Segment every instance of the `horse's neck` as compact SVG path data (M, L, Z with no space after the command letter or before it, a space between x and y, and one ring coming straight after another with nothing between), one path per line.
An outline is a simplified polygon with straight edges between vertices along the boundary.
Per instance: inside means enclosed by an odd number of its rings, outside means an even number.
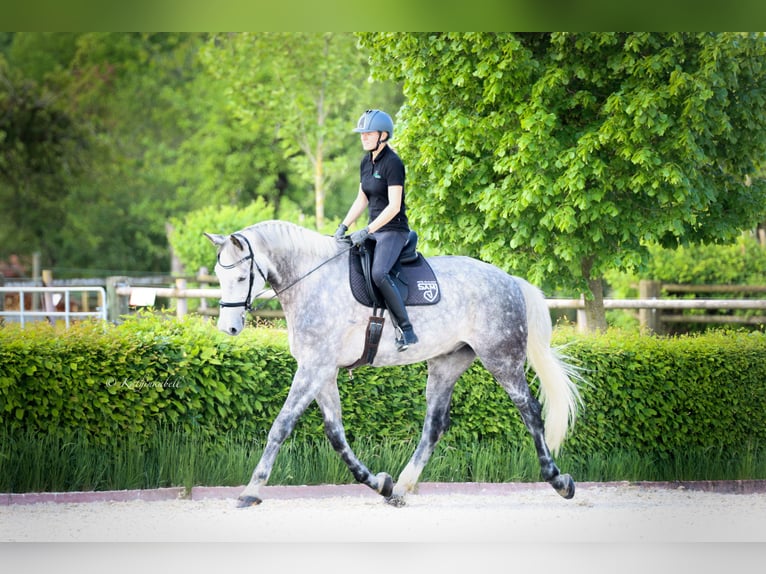
M270 277L272 283L272 287L278 292L287 289L299 279L301 271L294 259L289 253L284 253L274 252L269 254L270 261L270 265L273 277Z
M333 258L333 254L324 254L319 250L308 249L302 250L299 245L294 245L289 241L280 240L271 245L267 244L263 246L266 250L269 261L271 286L278 293L285 290L289 290L292 286L301 282L329 260ZM305 241L309 241L313 238L307 237Z

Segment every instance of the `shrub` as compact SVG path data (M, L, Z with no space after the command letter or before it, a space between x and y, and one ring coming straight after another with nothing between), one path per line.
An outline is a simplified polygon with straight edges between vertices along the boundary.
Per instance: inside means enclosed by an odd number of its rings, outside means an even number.
M260 222L275 218L274 206L267 203L260 197L245 207L231 206L210 206L193 211L185 215L183 219L171 219L171 231L169 235L169 242L175 254L189 273L195 273L202 267L207 267L211 273L215 262L215 251L208 240L204 237L204 233L226 234L235 232ZM314 216L305 216L297 205L287 199L282 199L278 218L311 228L316 228ZM330 234L334 232L338 222L327 220L320 232Z
M752 442L761 443L766 439L766 338L763 333L732 331L715 331L701 335L664 338L612 332L580 338L571 342L569 350L578 360L589 383L581 389L585 406L574 434L567 444L568 451L586 453L618 449L642 453L654 453L662 457L700 447L731 448Z
M191 317L182 320L140 313L118 326L87 321L65 332L40 324L23 330L10 326L0 329L0 425L8 432L83 433L95 444L113 444L128 434L147 441L160 427L177 429L212 439L232 433L262 441L285 400L296 365L288 350L285 331L250 328L234 339L217 331L210 321ZM723 331L690 337L662 338L615 332L584 336L559 330L556 337L581 370L587 382L581 390L585 405L574 431L564 448L570 455L585 456L617 450L668 456L690 448L722 448L766 440L766 336L762 333ZM357 369L352 380L344 370L338 378L346 430L350 440L410 441L419 436L425 411L425 364L402 367ZM452 425L445 438L446 443L502 440L517 444L529 444L525 426L508 396L477 361L458 381L453 399ZM294 436L323 440L323 428L317 407L311 406L300 420Z

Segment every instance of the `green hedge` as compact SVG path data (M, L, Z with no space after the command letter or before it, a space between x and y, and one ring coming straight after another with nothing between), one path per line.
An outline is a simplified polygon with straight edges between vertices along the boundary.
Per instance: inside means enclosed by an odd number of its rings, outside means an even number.
M762 333L716 331L702 335L671 338L628 336L604 336L588 338L572 343L571 350L586 369L585 375L589 382L583 393L587 406L568 448L585 452L621 448L636 452L655 452L662 456L699 448L740 448L748 443L764 444L766 436L766 336Z
M41 325L21 330L10 325L0 328L0 421L6 432L64 433L84 430L95 444L113 444L126 435L150 438L158 428L180 428L213 438L234 431L262 440L286 396L295 366L282 331L250 328L235 339L218 332L210 322L195 317L183 320L142 314L118 326L101 323L83 323L65 332ZM692 448L725 448L766 443L766 336L762 333L723 332L669 339L618 333L583 336L558 330L556 338L580 369L586 382L581 391L585 403L574 432L565 445L567 454L607 453L615 449L666 456ZM425 410L425 364L403 367L356 370L352 379L342 370L339 377L345 424L349 438L411 440L419 435ZM526 431L509 398L477 362L459 381L453 398L452 423L446 442L498 438L510 441L528 441ZM323 437L322 424L317 408L313 405L297 425L296 436Z

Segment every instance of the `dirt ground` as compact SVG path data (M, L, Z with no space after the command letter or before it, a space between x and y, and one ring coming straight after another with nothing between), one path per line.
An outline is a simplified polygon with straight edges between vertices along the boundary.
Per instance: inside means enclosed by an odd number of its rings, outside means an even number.
M495 543L564 540L570 542L766 542L766 493L734 494L695 491L684 488L658 488L630 485L580 485L573 500L564 500L545 484L521 486L488 485L484 488L421 488L420 493L410 495L404 508L393 508L366 488L358 485L339 487L284 487L271 498L266 490L262 505L246 509L236 509L233 499L239 489L213 489L189 499L20 504L0 505L0 540L48 542L143 542L238 541L280 543L355 542Z
M286 559L291 566L286 572L395 571L437 572L495 571L512 572L547 570L539 560L565 561L554 568L568 572L712 572L735 566L762 568L766 557L766 493L728 494L677 488L660 488L624 484L580 484L573 500L564 500L546 485L499 485L473 488L422 486L420 492L409 497L405 508L393 508L365 487L282 487L257 507L237 509L234 502L238 489L201 490L188 499L21 503L0 505L0 541L9 542L120 542L162 543L149 545L147 556L162 556L178 543L259 542L257 558L251 552L252 545L227 546L226 557L240 556L245 563L232 566L237 571L282 571ZM83 563L96 567L100 555L109 565L109 572L140 572L137 553L131 551L125 560L117 559L123 546L89 546L86 560L77 562L77 572L84 572ZM61 553L70 546L43 546L54 554L29 552L29 545L3 545L7 565L18 559L25 573L35 561L51 559L61 572ZM182 545L184 557L190 561L183 571L224 572L220 558L208 565L212 555L205 544ZM721 545L721 543L759 542L754 545ZM393 542L396 552L380 552ZM600 559L593 563L594 548Z

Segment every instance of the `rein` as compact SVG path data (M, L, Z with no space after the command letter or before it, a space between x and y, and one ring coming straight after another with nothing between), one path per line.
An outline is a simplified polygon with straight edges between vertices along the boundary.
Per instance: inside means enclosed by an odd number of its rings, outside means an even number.
M219 301L219 306L232 308L243 307L245 311L250 312L259 310L272 299L280 295L328 263L351 250L352 246L342 250L331 257L325 260L304 274L282 289L279 290L273 289L274 294L256 307L252 307L252 300L269 290L265 289L253 296L252 291L254 280L254 266L258 272L266 283L268 283L267 275L263 271L254 256L254 252L250 243L246 236L238 233L232 235L244 241L248 248L249 254L237 261L229 265L225 265L220 262L220 251L218 255L218 264L225 269L232 269L244 262L249 260L249 284L247 297L244 301L236 302L226 302L222 300Z

